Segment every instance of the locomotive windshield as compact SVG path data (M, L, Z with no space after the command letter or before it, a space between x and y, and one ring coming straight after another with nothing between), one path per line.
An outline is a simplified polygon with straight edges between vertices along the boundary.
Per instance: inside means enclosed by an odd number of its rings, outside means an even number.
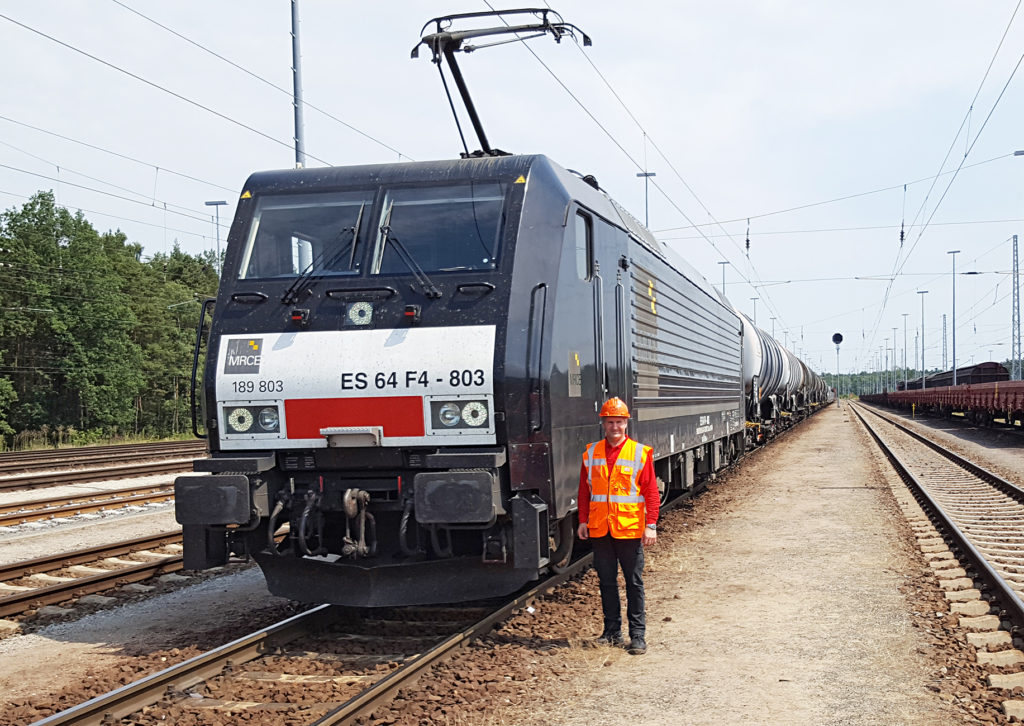
M372 191L329 193L264 197L258 201L239 272L239 279L281 277L293 277L304 274L354 274L359 272L362 256L361 241L365 236L373 199Z
M462 270L492 270L496 267L505 195L504 185L493 182L474 182L463 184L386 190L370 274L409 274L409 267L403 260L393 241L396 237L420 267L426 272L440 272Z

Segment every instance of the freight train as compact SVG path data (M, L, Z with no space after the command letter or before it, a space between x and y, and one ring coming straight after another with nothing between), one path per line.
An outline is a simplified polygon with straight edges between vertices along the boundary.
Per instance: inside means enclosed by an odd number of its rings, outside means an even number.
M255 173L245 182L229 234L222 276L206 344L201 387L196 384L209 300L204 304L196 342L193 381L194 429L205 428L211 455L175 482L176 518L183 528L186 569L217 567L232 553L253 556L273 593L294 599L360 606L453 602L506 594L568 563L574 543L578 473L585 444L600 438L597 413L604 400L617 395L631 409L630 436L652 447L661 497L692 491L747 450L829 400L832 393L817 375L737 311L710 284L604 192L594 178L569 171L543 155L508 155L489 146L454 58L468 39L524 32L590 39L547 8L435 17L436 32L421 38L437 62L447 61L481 142L481 151L455 160ZM536 23L452 32L453 23L500 15L536 16Z
M605 399L618 395L633 410L630 435L652 447L662 495L691 490L766 436L831 399L831 390L799 360L732 307L718 291L601 190L595 180L568 171L542 155L507 156L257 173L245 183L228 238L223 275L209 334L199 407L212 454L175 482L177 520L183 525L185 568L198 569L222 565L231 552L250 555L261 565L271 591L289 598L371 606L465 600L511 592L567 560L572 546L581 451L600 436L596 411Z
M1016 427L1024 425L1024 382L1009 380L1009 373L1003 365L995 362L987 362L957 369L957 386L952 385L952 370L927 376L923 390L920 379L903 389L861 396L864 401L909 411L965 420L980 426L991 426L995 424Z
M1006 381L1010 379L1009 373L1003 364L990 361L962 367L956 369L956 383L960 385ZM924 378L924 389L950 386L954 384L953 370L935 373ZM897 390L918 390L922 388L922 381L920 377L916 377L905 382L899 380L896 385Z

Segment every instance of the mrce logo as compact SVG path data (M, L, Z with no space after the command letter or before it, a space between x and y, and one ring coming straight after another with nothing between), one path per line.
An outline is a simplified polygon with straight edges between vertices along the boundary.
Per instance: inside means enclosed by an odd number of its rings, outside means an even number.
M249 338L245 339L235 339L227 341L227 348L224 369L224 374L258 374L260 370L263 343L261 338Z

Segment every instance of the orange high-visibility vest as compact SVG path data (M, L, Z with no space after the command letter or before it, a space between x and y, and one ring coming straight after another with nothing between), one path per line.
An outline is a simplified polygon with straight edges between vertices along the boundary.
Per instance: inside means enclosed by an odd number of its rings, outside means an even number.
M599 537L610 533L614 538L638 538L642 536L646 518L645 501L639 490L639 475L652 454L652 448L627 438L620 451L612 471L609 473L606 460L606 443L605 439L589 445L583 455L583 463L587 471L590 502L588 528L590 537Z

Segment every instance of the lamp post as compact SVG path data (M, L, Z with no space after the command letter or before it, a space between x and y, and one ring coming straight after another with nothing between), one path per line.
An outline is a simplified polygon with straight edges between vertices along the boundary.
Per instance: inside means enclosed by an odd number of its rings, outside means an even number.
M718 264L722 266L722 292L723 298L725 295L726 273L726 265L730 264L729 261L719 261Z
M753 298L749 298L753 301L753 316L752 321L755 326L756 324L756 303L758 299L759 301L759 297L751 297Z
M953 368L952 383L953 387L957 385L957 369L956 346L956 266L955 264L956 254L960 253L960 250L953 250L946 253L951 254L953 263L952 266L952 370Z
M640 172L635 175L639 178L644 178L645 194L645 227L649 226L648 223L648 188L649 178L657 175L653 172L644 172ZM723 287L723 295L724 293L724 285ZM723 275L724 273L724 267L723 269Z
M885 337L884 342L884 348L885 352L884 357L884 379L883 392L888 388L889 374L888 366L889 360L889 349L888 345L889 339Z
M219 279L221 275L221 258L219 232L219 207L227 204L227 202L222 200L217 201L207 201L203 204L207 206L213 206L215 209L216 246L216 266L218 277Z
M904 338L903 359L904 385L904 390L906 390L908 381L907 362L907 318L910 313L903 313L902 315L904 319Z
M893 356L892 359L892 367L891 371L892 375L892 390L896 390L897 366L898 368L897 357L897 339L896 337L897 327L892 328L893 333L892 342L893 340L892 349Z
M924 324L924 295L928 293L927 289L923 291L920 290L916 292L921 296L921 332L920 337L921 355L921 359L920 363L921 367L921 372L922 390L926 389L925 376L925 362L924 353L925 347Z

